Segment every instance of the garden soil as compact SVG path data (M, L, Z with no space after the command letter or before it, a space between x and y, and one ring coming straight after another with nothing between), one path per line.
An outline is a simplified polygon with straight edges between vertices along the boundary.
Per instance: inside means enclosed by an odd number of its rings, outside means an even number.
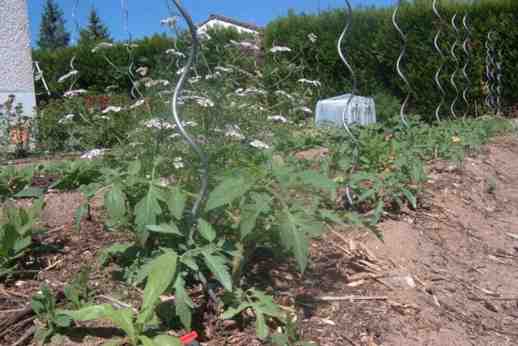
M385 215L385 221L378 227L383 241L368 230L341 228L330 229L324 238L312 243L312 264L304 276L299 275L291 264L280 264L266 254L258 254L244 281L273 293L284 310L294 317L302 339L314 341L323 346L355 345L360 346L383 346L518 345L518 139L514 137L501 137L488 144L475 157L467 157L461 167L442 161L431 162L428 167L429 179L417 211L405 210L397 215ZM99 201L92 220L83 220L81 232L75 231L74 212L83 200L79 193L51 193L46 196L47 205L42 219L49 232L41 240L43 244L55 246L60 250L34 257L30 265L40 272L9 284L0 284L0 345L36 345L30 337L23 338L36 322L29 312L22 315L30 299L44 281L57 292L85 265L92 266L90 284L99 302L116 299L137 307L141 292L114 282L115 268L101 270L95 260L101 248L126 239L126 235L108 232L101 227L102 212ZM210 307L195 318L202 345L216 346L231 345L263 345L254 335L253 316L246 316L240 322L222 322L215 318L216 314ZM70 335L54 338L52 345L101 345L108 337L121 334L110 325L83 324ZM200 292L193 291L195 303L204 304ZM5 332L1 327L16 319Z

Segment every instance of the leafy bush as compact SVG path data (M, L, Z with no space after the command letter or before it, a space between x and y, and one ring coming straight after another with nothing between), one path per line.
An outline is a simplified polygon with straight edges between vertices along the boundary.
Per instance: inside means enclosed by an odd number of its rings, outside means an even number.
M362 95L372 95L382 92L392 94L402 98L407 92L395 71L395 63L400 51L400 39L391 22L392 8L372 8L355 8L353 15L353 24L344 44L344 49L356 73L359 83L359 90ZM474 104L478 104L478 110L483 109L484 87L485 42L487 33L491 30L496 31L498 38L497 44L503 55L503 67L504 73L503 84L504 98L510 103L518 101L512 91L518 88L518 74L511 72L516 70L518 51L518 32L512 24L518 20L518 5L517 1L501 0L479 1L472 5L460 2L442 2L440 12L448 23L455 12L461 15L467 12L469 16L469 23L473 32L472 47L473 57L468 71L471 77L470 96L473 100L469 110L472 115L475 111ZM300 53L302 64L307 67L305 74L310 78L322 81L324 96L333 96L351 89L350 77L336 52L336 41L345 24L345 12L341 9L324 12L319 15L302 14L297 16L292 12L286 17L275 20L268 25L265 34L265 44L267 48L277 44L282 44L294 48L304 45L308 40L308 35L312 34L317 37L316 50L307 50ZM408 50L402 66L413 88L411 111L432 120L434 110L440 98L432 78L441 62L432 45L437 23L431 8L431 1L420 1L413 4L404 5L399 14L400 25L408 37ZM455 94L449 82L449 77L453 71L454 64L448 54L447 66L441 76L444 86L448 93L448 105ZM443 50L447 52L454 41L453 29L445 24L442 27L444 33L439 42ZM459 46L457 54L464 61L464 54ZM460 115L464 106L461 101L458 105ZM458 77L458 84L463 86L464 82ZM447 108L443 108L444 117L448 113ZM459 18L456 23L462 27Z

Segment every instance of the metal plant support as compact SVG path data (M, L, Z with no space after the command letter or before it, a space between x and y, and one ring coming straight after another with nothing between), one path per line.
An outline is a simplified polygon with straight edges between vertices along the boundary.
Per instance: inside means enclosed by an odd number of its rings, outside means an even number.
M465 88L463 89L462 96L465 106L464 119L469 113L470 107L469 100L468 95L469 97L469 92L471 85L471 80L468 73L468 69L471 61L471 37L472 33L468 23L468 12L463 17L462 21L463 25L466 35L462 45L465 56L465 63L463 66L462 71L463 77L465 81Z
M199 193L191 211L194 223L198 218L200 210L207 198L208 192L208 158L206 154L187 131L184 127L178 111L178 99L180 95L187 77L190 71L193 66L198 52L199 42L197 35L197 30L190 15L181 4L179 0L172 0L182 16L185 20L188 26L192 41L189 56L186 64L183 68L183 71L176 85L171 104L171 110L177 127L181 135L188 143L193 150L198 156L201 162L200 178L201 182L201 187Z
M495 62L496 74L496 103L497 115L501 115L502 111L502 58L502 54L501 50L498 50L496 64Z
M405 111L411 96L411 86L407 78L403 72L401 68L401 63L406 53L407 47L407 37L400 27L397 21L398 15L399 10L401 5L401 0L398 0L393 13L392 17L392 21L393 25L399 34L402 42L401 51L396 63L396 70L399 76L403 81L408 91L406 96L401 106L400 111L400 117L401 121L405 127L408 127L408 123L406 118Z
M442 33L442 27L444 23L444 20L437 8L437 0L433 0L432 4L432 8L434 13L437 18L439 23L437 27L437 31L434 40L434 45L435 49L439 55L440 59L440 64L435 74L434 79L436 85L441 95L441 99L435 110L435 116L437 121L441 121L440 115L441 109L445 102L446 93L441 83L440 77L441 73L444 68L445 55L439 44L439 40Z
M346 0L345 1L347 7L346 16L346 23L344 29L339 37L337 45L338 53L342 61L350 73L352 81L352 87L349 99L345 108L342 115L342 121L344 128L347 132L355 144L357 140L350 130L346 120L346 116L345 112L348 110L353 99L357 93L357 81L355 73L352 67L348 61L345 54L343 50L343 43L346 36L349 31L352 24L352 8L350 2Z
M498 113L498 83L496 54L495 41L495 36L496 34L493 30L487 33L487 38L485 43L486 53L486 72L487 94L485 101L487 107L495 113Z
M359 150L358 146L359 142L358 141L351 131L347 123L345 113L349 108L352 101L357 92L357 83L356 76L352 67L348 61L345 54L343 50L343 42L351 26L352 22L352 8L350 2L346 0L345 1L347 9L346 14L346 23L343 31L339 37L337 47L339 56L347 68L351 75L352 83L352 87L349 99L348 98L347 104L342 114L342 122L345 129L351 138L353 143L353 152L351 170L351 174L354 170L358 158ZM346 187L346 196L350 206L353 206L353 201L350 187L348 184Z
M459 58L456 54L456 49L459 44L460 31L456 23L456 19L458 15L456 12L451 19L451 25L453 29L455 36L455 40L450 49L450 54L453 60L455 68L450 77L450 83L455 91L455 95L450 105L450 113L453 118L458 118L455 110L457 102L459 98L459 89L456 82L456 77L459 70L459 62L460 62Z

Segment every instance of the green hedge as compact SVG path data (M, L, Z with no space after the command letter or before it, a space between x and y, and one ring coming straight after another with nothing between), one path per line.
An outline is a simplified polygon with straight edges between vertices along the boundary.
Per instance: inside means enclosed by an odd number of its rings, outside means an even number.
M166 66L170 63L165 51L173 46L172 40L166 36L157 35L134 42L137 46L130 54L126 46L120 43L109 49L105 50L105 54L117 67L110 66L101 53L92 53L93 45L83 45L54 50L33 50L33 59L38 62L51 92L55 96L61 96L70 87L70 80L60 84L57 80L71 70L70 63L75 55L74 68L79 71L78 80L74 87L76 89L84 89L96 93L103 93L108 85L116 85L120 91L125 92L131 88L131 83L128 77L128 67L131 61L138 66ZM36 88L38 95L44 95L46 91L42 83L37 81Z
M399 36L391 24L392 8L363 8L354 10L353 24L344 46L348 56L357 74L360 94L367 95L386 92L401 98L406 92L403 84L395 72L395 62L400 52L401 42ZM331 10L318 15L298 14L292 13L269 24L265 34L265 43L267 47L274 45L286 45L295 50L308 42L307 34L314 33L319 37L315 44L318 49L306 50L302 52L301 58L307 67L306 75L323 83L326 97L350 91L350 76L337 54L337 40L345 24L345 10ZM471 95L472 105L470 112L474 113L474 105L483 106L483 76L486 51L484 45L487 32L494 29L499 35L499 46L502 50L504 59L503 70L504 100L509 104L518 101L518 96L513 91L518 90L518 0L481 0L476 5L456 4L448 4L440 7L440 11L448 24L454 13L463 14L468 11L473 34L473 59L470 68L472 83ZM400 10L399 17L400 26L408 36L408 51L402 66L414 90L411 109L425 117L430 118L440 98L434 82L433 77L439 65L439 59L433 47L433 39L436 31L437 21L432 11L431 0L425 0L406 5ZM442 77L443 84L449 93L448 106L442 109L445 116L448 112L449 104L455 94L448 81L453 67L452 58L448 56L447 66ZM445 34L441 36L440 43L444 51L448 51L454 41L453 29L449 25L444 27ZM464 52L460 47L456 53L464 59ZM463 103L460 101L458 113L462 112ZM459 75L458 84L462 86L463 80ZM460 17L457 24L462 27Z

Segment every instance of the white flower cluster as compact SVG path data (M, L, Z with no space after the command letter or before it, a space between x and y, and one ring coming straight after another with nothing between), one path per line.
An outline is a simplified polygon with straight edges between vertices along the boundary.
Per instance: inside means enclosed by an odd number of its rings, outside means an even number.
M274 122L285 123L287 123L288 120L283 116L281 115L275 115L273 116L269 116L267 119Z
M137 101L133 104L129 106L130 111L131 110L139 107L141 106L146 102L142 99L141 99Z
M213 101L206 97L194 95L191 96L187 95L179 98L179 103L182 104L186 101L189 100L193 100L199 105L204 108L210 108L215 106L213 105L215 105Z
M170 82L167 80L155 80L151 79L147 81L144 84L146 88L150 88L160 85L165 87L170 85Z
M79 95L87 93L87 90L83 89L79 89L75 90L70 90L64 93L64 97L72 97L79 96Z
M59 124L62 124L73 119L75 116L75 114L68 114L63 117L63 118L58 121Z
M262 89L254 88L256 87L253 87L249 88L245 88L247 89L240 88L235 91L235 93L236 95L241 97L253 95L267 95L267 91Z
M83 159L91 160L97 157L103 156L106 150L107 149L93 149L83 154L80 158Z
M256 45L253 43L245 41L242 41L238 42L234 40L231 40L230 43L235 46L242 48L253 50L255 50L257 51L261 49Z
M242 134L240 129L238 125L229 125L226 130L225 133L225 137L229 137L238 140L244 140L245 138L246 137Z
M175 169L180 169L185 167L182 157L176 157L173 161L173 165Z
M291 48L283 46L275 46L270 49L271 54L272 53L290 52L292 51Z
M317 35L313 33L309 33L307 36L307 37L311 43L316 43L317 39L318 41L318 37Z
M205 75L205 80L214 80L220 78L222 76L220 72L218 71L215 72L210 74Z
M148 74L149 68L144 66L142 66L138 68L137 67L136 71L139 75L144 76L146 76Z
M265 143L259 140L255 140L249 143L250 145L251 146L258 149L267 149L271 148Z
M313 114L313 112L310 108L303 106L299 107L298 107L293 110L298 111L300 111L307 114Z
M306 84L310 85L314 87L321 87L321 82L316 80L312 80L304 79L305 78L297 80L299 83Z
M218 71L224 73L232 73L234 71L233 68L229 67L217 66L213 69L216 71Z
M116 106L108 106L101 112L104 114L110 113L111 112L118 113L122 111L122 107Z
M158 118L154 118L149 120L144 123L144 126L151 129L151 128L158 129L175 129L176 125Z
M283 90L277 90L273 93L278 96L282 96L285 97L291 101L293 101L296 99L292 95Z
M167 49L165 53L169 55L173 55L178 57L180 58L184 58L186 57L184 53L181 52L174 49Z

